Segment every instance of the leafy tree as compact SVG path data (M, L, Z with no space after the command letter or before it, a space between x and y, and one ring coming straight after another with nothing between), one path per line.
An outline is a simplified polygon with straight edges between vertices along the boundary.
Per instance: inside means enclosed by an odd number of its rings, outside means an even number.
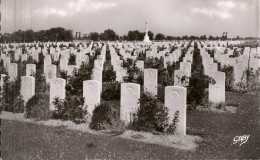
M174 37L172 36L168 36L167 35L166 40L174 40Z
M187 35L186 35L181 38L184 40L188 40L189 39Z
M148 31L148 35L150 40L153 40L154 36L154 33L150 31Z
M207 39L206 35L203 35L202 37L201 35L199 39L202 40L206 40Z
M104 31L105 32L100 34L100 38L101 40L105 40L114 41L119 39L119 37L115 32L114 30L108 29Z
M72 30L68 30L61 27L56 27L58 28L52 28L48 30L44 30L38 31L36 32L30 29L25 31L19 30L15 32L11 33L13 34L6 33L2 35L1 34L0 42L2 43L6 42L7 43L16 42L20 43L25 42L27 43L37 41L45 42L48 41L72 41L73 39Z
M165 39L165 35L161 34L162 33L158 33L157 35L156 33L155 40L164 40Z
M133 31L129 31L127 36L127 40L130 41L142 41L144 37L145 33L142 33L137 30ZM151 33L150 34L151 36Z
M100 38L100 37L99 33L95 32L91 32L90 34L89 32L88 38L94 41L98 41Z

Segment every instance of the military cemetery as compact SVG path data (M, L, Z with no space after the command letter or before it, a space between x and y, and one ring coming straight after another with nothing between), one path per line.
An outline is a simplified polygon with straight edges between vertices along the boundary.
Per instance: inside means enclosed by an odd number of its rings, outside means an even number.
M259 143L259 122L260 118L259 109L260 69L260 38L231 38L226 31L221 37L205 36L186 36L178 37L166 36L160 33L154 35L148 27L154 27L156 22L143 21L143 32L136 31L129 31L127 35L119 36L113 29L107 29L102 33L92 32L83 36L80 32L58 28L54 28L37 32L32 30L24 31L20 30L10 34L1 34L0 40L1 100L1 116L3 128L2 133L6 139L10 139L10 134L18 142L24 144L28 149L27 153L23 150L16 153L14 148L8 147L10 142L2 138L2 151L3 159L31 159L58 159L226 159L260 159ZM22 36L22 32L34 34L34 39L28 39ZM71 0L71 5L80 2ZM42 137L37 141L33 141L35 133L35 139ZM19 125L18 130L12 126ZM246 150L242 152L241 144ZM173 29L171 35L176 34ZM238 136L245 136L244 140ZM236 155L230 155L232 151ZM53 11L48 14L57 13ZM20 135L25 136L20 139Z

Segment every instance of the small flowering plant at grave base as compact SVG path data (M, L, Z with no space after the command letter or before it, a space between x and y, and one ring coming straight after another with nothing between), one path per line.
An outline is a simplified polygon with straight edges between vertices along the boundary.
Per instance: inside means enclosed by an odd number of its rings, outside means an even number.
M38 120L43 120L51 118L51 114L49 108L49 94L47 93L36 93L33 97L29 99L26 105L25 113L25 117L28 118L34 118Z
M55 119L70 120L76 123L77 124L86 122L85 117L87 114L87 109L88 108L84 107L84 99L83 97L71 96L66 96L66 98L64 99L55 98L53 103L56 109L53 113L51 117Z
M225 85L226 91L232 91L234 86L234 81L235 81L234 77L234 73L233 68L232 66L227 66L225 65L220 71L225 73Z
M90 125L90 128L94 130L104 130L108 129L113 125L114 125L117 120L117 114L118 110L115 109L112 105L105 102L101 102L101 104L95 107Z
M59 68L57 70L57 77L67 80L68 77L67 72L68 71L62 70Z
M134 61L131 59L127 59L127 61L124 61L123 66L123 67L127 68L127 76L124 76L123 79L124 82L129 82L136 83L142 85L143 85L144 81L144 77L143 73L136 65L136 61Z
M157 59L159 58L149 58L151 57L147 58L146 59L144 63L145 64L145 68L152 68L156 69L164 67L163 66L163 58Z
M179 121L179 110L177 110L174 115L174 117L171 124L169 126L166 130L166 133L169 134L176 134L177 124Z
M228 57L233 58L235 58L240 56L240 53L236 50L238 49L234 49L234 50L233 54Z
M152 96L148 93L142 93L139 101L140 105L140 107L136 114L134 118L134 120L130 126L133 129L139 131L158 132L159 132L163 133L168 126L168 117L167 119L168 113L168 109L154 97Z
M210 57L214 58L214 54L216 53L216 49L206 49L206 50L210 56Z
M211 101L209 101L208 96L208 92L206 92L206 96L203 98L202 103L203 104L201 104L203 108L214 108L222 110L225 110L226 103L222 102L223 103L215 103Z
M167 86L174 85L174 79L172 78L171 77L168 72L169 71L163 71L165 72L161 73L159 81L159 84L163 85L164 87Z
M254 73L253 69L252 68L250 69L246 69L248 70L244 71L243 75L241 79L242 79L242 82L237 83L234 88L234 91L237 92L244 93L251 92L255 92L260 90L260 83L258 78L260 73L260 69L259 69Z
M176 76L178 80L178 84L182 84L183 87L188 87L189 85L189 80L190 78L185 75L181 76L178 75Z

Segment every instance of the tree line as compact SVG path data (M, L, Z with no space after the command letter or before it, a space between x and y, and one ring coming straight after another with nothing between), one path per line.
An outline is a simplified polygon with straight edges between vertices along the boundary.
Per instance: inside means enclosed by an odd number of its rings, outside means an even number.
M88 34L83 34L83 36L82 36L76 33L80 33L81 32L76 32L75 36L73 36L73 31L71 30L60 27L56 27L58 28L53 28L46 30L34 31L30 29L25 31L19 30L10 34L11 33L8 33L0 34L0 43L6 43L15 42L19 43L26 42L26 43L31 42L44 42L53 41L51 42L60 41L65 41L82 40L105 41L142 41L145 35L145 32L141 32L137 30L132 30L127 33L127 35L119 36L114 30L110 29L108 29L101 33L95 32L91 32ZM153 32L149 31L148 34L150 40L160 41L165 40L226 40L230 39L227 36L227 32L224 32L222 36L217 36L215 37L211 35L208 38L206 35L198 36L192 36L194 35L188 36L187 35L181 36L173 36L165 35L161 33L154 34ZM235 38L232 39L234 40L243 40L244 38L238 36ZM254 37L248 37L244 39L250 40Z
M8 33L0 34L0 43L7 43L14 42L21 43L25 42L25 43L41 41L39 42L44 42L53 41L51 42L60 41L72 41L73 39L73 34L72 30L65 29L61 27L56 27L58 28L53 28L46 30L34 31L31 29L25 31L19 30L15 32L11 33Z

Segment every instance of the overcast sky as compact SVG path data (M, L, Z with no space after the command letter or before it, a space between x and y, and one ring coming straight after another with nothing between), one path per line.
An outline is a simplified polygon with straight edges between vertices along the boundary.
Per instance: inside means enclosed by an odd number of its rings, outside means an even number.
M2 33L7 32L12 32L19 29L25 30L31 28L34 30L48 29L52 27L63 27L67 29L71 29L75 32L78 31L86 34L94 31L101 32L109 28L114 30L120 35L126 34L130 30L134 30L145 31L145 21L149 21L149 30L155 33L162 33L166 35L178 36L189 35L208 35L221 36L223 32L228 32L229 37L234 37L238 35L243 36L257 36L258 32L258 23L257 0L2 0L1 7L1 16Z

